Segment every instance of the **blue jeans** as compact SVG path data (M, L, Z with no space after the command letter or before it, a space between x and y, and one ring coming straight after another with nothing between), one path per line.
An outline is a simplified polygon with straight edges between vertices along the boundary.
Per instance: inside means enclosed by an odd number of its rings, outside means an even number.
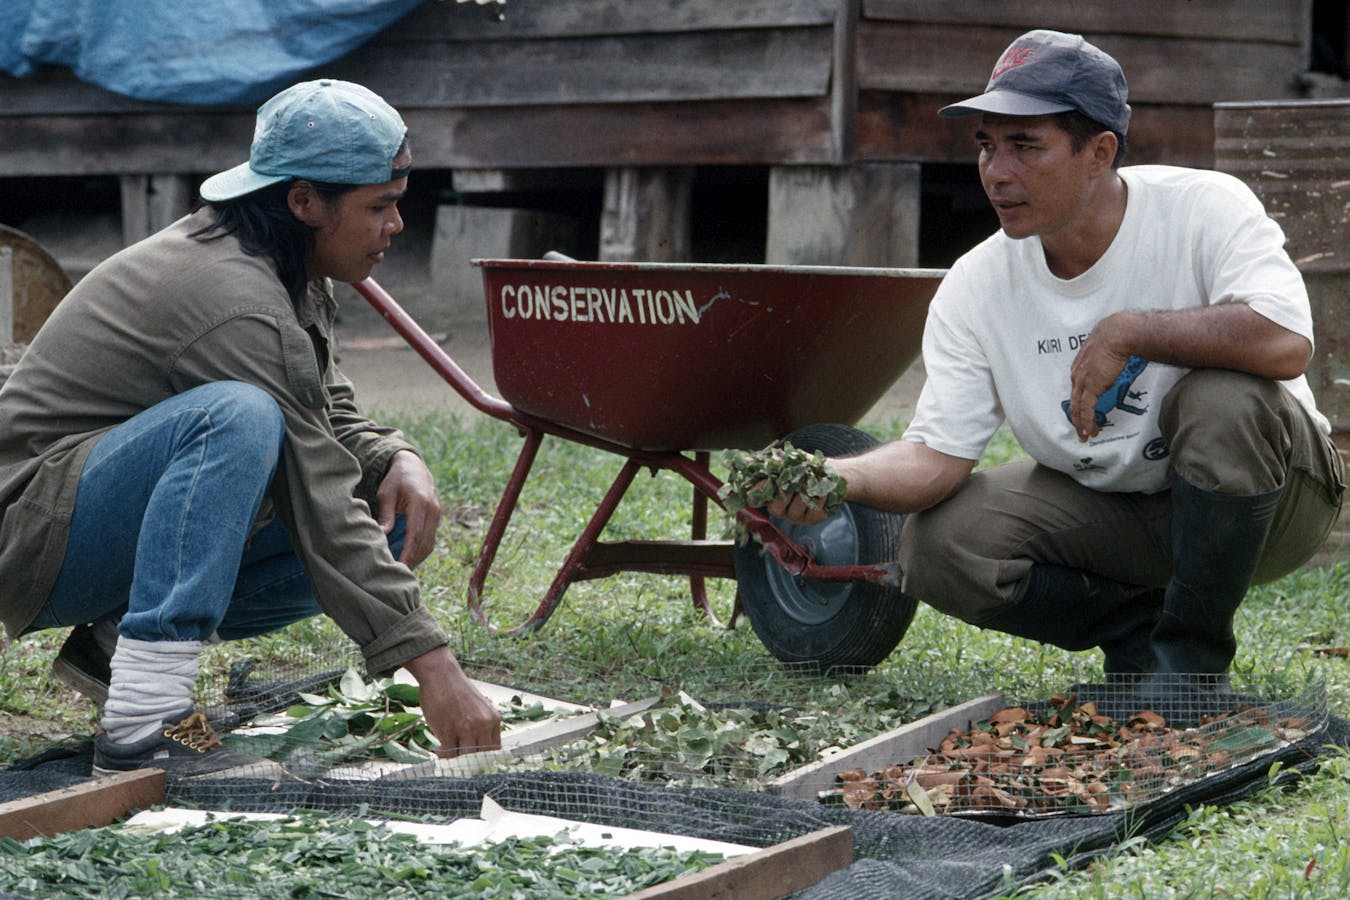
M261 389L237 382L217 382L194 388L146 410L104 434L93 448L82 471L63 567L49 598L31 627L36 630L120 618L119 634L142 641L203 641L215 633L227 641L264 634L321 612L283 523L275 518L250 540L248 536L273 477L285 436L284 418L276 402ZM402 545L402 520L389 538L392 546Z

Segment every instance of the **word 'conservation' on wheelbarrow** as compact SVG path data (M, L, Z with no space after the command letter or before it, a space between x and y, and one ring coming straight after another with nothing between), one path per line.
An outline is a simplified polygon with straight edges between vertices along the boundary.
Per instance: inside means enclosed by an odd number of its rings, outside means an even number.
M538 607L513 633L537 629L550 617L570 583L630 571L690 576L693 603L715 622L704 585L707 576L737 579L736 613L744 610L761 642L780 660L838 667L875 665L893 650L914 616L915 602L901 592L895 554L903 517L851 504L821 525L800 528L756 510L741 510L737 517L759 541L707 541L708 502L718 503L722 483L709 469L711 450L758 449L785 438L801 449L842 456L876 442L852 428L918 356L925 312L943 272L918 269L473 259L483 272L494 378L503 400L486 393L372 280L355 287L472 407L517 427L525 441L489 526L470 578L467 602L478 621L489 624L481 605L484 583L545 434L616 453L626 462L575 542ZM693 486L691 540L601 541L601 533L640 469L673 471Z

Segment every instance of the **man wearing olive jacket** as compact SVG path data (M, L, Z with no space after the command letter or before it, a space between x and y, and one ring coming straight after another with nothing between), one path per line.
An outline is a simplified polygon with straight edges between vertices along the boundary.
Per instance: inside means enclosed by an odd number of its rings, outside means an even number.
M190 698L203 641L255 636L323 611L359 645L371 673L406 666L421 684L423 710L446 755L499 745L499 717L463 674L432 614L421 604L415 567L432 549L440 512L431 474L399 432L373 423L356 409L351 386L330 359L335 306L330 283L366 278L403 225L396 205L406 190L412 160L402 119L382 99L358 85L325 79L292 87L261 106L249 161L203 183L204 208L103 262L58 305L0 392L0 612L11 636L50 627L78 626L58 660L98 693L100 650L110 658L106 702L95 746L95 770L115 772L153 764L180 778L209 774L256 761L224 749ZM90 633L110 635L116 622L116 641L91 642Z

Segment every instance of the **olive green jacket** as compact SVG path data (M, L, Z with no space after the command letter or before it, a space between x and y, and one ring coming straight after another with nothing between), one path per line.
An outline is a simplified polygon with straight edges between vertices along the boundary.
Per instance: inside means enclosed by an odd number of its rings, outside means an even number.
M201 241L188 235L212 220L205 208L106 260L80 281L54 311L0 390L0 618L12 636L23 633L44 603L61 568L81 469L88 452L101 434L155 404L201 384L231 379L256 385L274 397L285 416L286 438L277 472L255 529L276 513L289 531L323 610L361 647L369 671L382 674L447 641L432 616L421 604L418 581L408 568L393 559L369 505L395 451L411 448L398 431L376 425L356 410L352 387L331 360L335 306L329 282L312 282L304 300L293 304L269 260L245 255L233 236Z

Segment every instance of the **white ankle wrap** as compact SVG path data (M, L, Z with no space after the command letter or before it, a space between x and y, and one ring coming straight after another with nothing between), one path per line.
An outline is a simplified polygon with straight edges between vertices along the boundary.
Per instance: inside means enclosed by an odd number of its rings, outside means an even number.
M114 743L133 743L155 734L165 719L190 707L202 645L201 641L174 641L154 642L135 640L121 637L111 661L111 674L108 700L104 708L102 726Z

